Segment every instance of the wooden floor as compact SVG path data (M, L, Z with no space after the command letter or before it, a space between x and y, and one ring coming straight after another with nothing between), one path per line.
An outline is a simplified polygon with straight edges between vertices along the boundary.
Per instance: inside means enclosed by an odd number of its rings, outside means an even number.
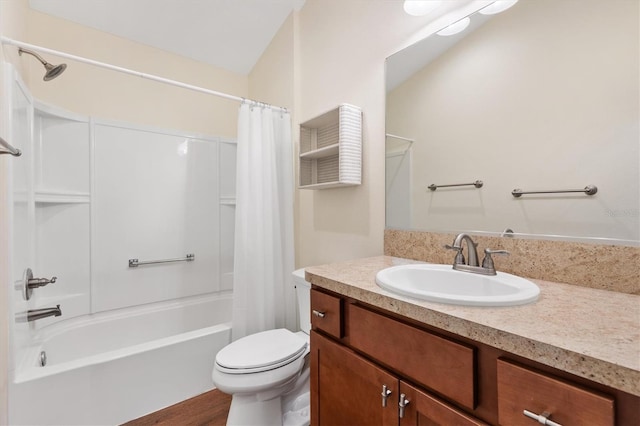
M126 426L148 426L153 425L176 426L197 426L201 425L214 426L225 426L231 401L231 396L223 393L216 389L169 407L140 418L131 421L124 424Z

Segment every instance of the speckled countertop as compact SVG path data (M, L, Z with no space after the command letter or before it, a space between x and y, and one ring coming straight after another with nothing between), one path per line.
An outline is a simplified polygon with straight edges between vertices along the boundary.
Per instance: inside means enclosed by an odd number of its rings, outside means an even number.
M626 392L640 397L640 296L532 279L540 287L541 296L534 304L511 307L470 307L429 302L397 295L382 289L375 282L375 275L379 270L395 265L418 262L387 256L375 257L305 268L307 280L317 286L424 323L492 346Z

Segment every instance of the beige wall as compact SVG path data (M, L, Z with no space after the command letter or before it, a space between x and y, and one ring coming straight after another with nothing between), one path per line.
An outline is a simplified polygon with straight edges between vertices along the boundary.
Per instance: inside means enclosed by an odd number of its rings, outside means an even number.
M350 103L363 109L363 163L362 186L312 191L299 190L299 206L297 212L298 231L296 244L298 267L379 254L383 253L383 233L385 226L384 162L385 132L385 58L423 37L464 16L477 7L478 2L446 2L445 7L432 15L418 18L404 14L401 1L339 0L307 0L299 15L299 70L297 74L300 100L296 107L300 123L331 109L341 103Z
M42 81L42 66L33 58L25 56L21 59L28 66L30 73L30 85L33 95L38 99L78 113L154 126L227 137L235 137L238 106L237 102L175 87L69 60L62 60L51 55L43 54L51 63L66 62L69 66L63 75L47 83ZM248 77L220 69L206 64L130 41L30 9L28 16L28 35L27 42L102 62L238 96L248 96Z
M278 31L267 48L258 61L249 75L249 98L287 108L291 111L294 107L295 101L294 85L295 59L294 45L297 20L297 13L293 12L286 20Z

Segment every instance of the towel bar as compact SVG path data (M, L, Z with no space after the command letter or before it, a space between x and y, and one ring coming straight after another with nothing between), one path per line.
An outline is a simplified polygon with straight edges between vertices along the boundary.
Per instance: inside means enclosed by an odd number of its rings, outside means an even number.
M128 263L130 268L139 266L144 265L164 263L174 262L191 261L195 260L195 254L188 254L183 258L178 258L158 260L146 261L140 261L137 259L129 259Z
M530 191L524 191L520 189L515 189L511 192L514 197L518 198L526 194L540 194L563 193L584 193L587 195L593 195L597 193L597 187L594 185L588 185L584 189L568 190L552 190Z
M483 182L481 180L477 180L474 182L470 183L456 184L438 185L432 184L427 187L432 191L434 191L438 188L448 187L469 186L475 186L475 188L480 188L483 186Z

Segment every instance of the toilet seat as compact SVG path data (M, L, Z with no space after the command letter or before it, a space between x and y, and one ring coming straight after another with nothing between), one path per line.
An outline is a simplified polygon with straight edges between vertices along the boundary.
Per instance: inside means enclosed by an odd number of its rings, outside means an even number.
M293 362L302 356L307 352L307 342L299 336L286 329L276 329L258 333L241 338L220 350L216 356L216 368L221 372L229 374L252 374L276 369Z

